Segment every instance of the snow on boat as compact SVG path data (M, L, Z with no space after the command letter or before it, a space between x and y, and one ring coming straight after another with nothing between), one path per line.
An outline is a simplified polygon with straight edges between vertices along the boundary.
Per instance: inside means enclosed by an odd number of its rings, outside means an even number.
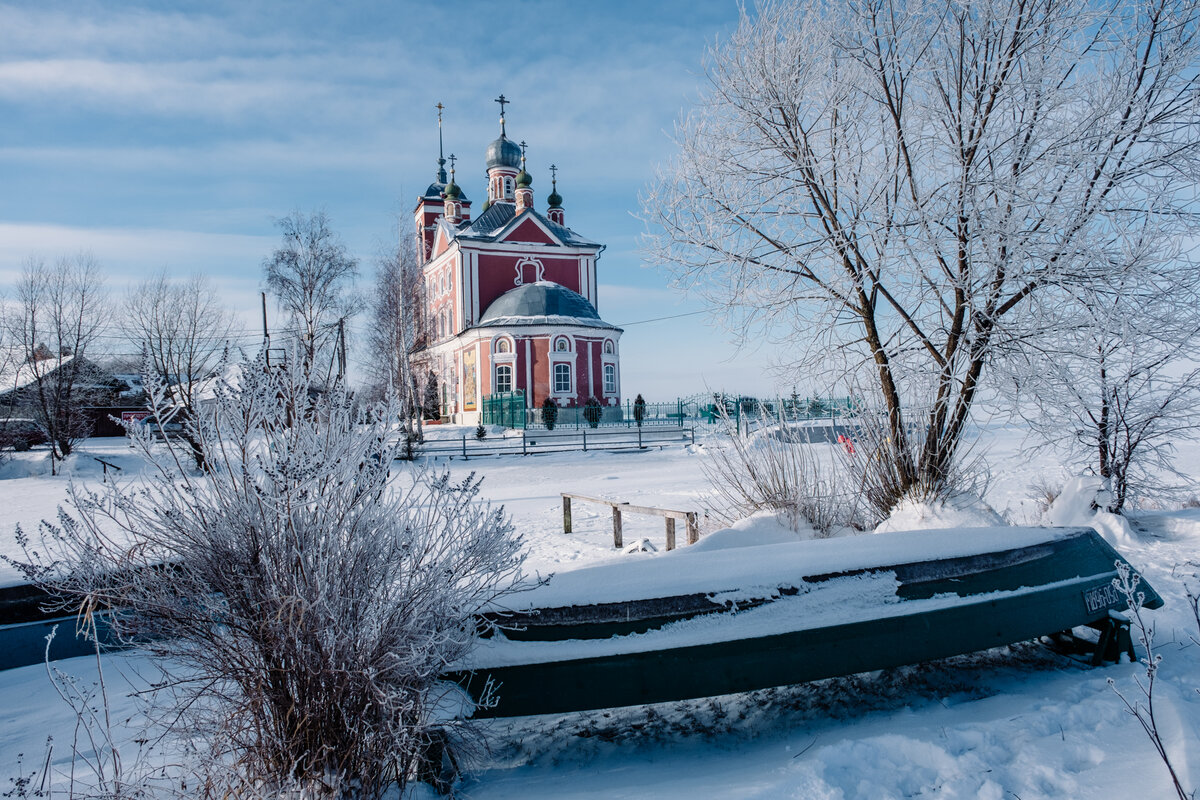
M508 629L481 641L470 657L447 674L479 703L492 687L491 701L475 710L476 717L547 714L715 696L917 663L1091 626L1102 632L1098 655L1112 656L1128 646L1127 624L1119 613L1128 606L1112 582L1121 556L1092 529L1000 528L921 531L731 548L697 546L638 561L627 560L563 573L488 614ZM1143 581L1146 608L1160 608L1163 600Z

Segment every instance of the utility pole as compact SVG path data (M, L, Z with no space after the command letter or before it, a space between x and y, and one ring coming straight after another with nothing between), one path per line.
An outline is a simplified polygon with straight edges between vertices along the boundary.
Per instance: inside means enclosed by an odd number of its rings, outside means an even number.
M267 319L267 305L265 292L261 292L262 313L263 335L263 346L268 370L270 366L270 340Z
M340 382L344 385L346 374L346 350L344 324L345 318L339 318L338 325L338 377Z

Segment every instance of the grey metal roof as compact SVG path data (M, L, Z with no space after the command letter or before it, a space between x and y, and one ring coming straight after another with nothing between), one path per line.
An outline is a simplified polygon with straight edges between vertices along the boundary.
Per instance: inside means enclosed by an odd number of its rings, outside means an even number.
M497 239L499 234L516 216L515 205L504 200L494 203L467 227L459 231L458 237L489 241ZM523 214L531 214L565 244L570 246L599 247L598 243L588 240L566 227L555 223L534 209L528 209Z
M481 316L478 327L524 325L561 324L616 329L612 325L601 320L596 310L588 300L581 295L559 284L547 280L522 285L503 294L491 303Z
M495 231L501 228L515 217L515 205L505 202L497 202L490 205L485 211L472 221L470 225L459 233L459 235L474 238L488 238Z

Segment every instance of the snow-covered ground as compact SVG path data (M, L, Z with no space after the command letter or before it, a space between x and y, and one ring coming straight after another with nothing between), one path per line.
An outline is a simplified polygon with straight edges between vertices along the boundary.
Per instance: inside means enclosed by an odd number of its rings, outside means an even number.
M1138 664L1091 668L1029 643L925 665L732 696L655 706L483 723L491 749L476 756L460 790L470 798L848 798L937 797L1023 798L1173 797L1170 781L1152 746L1106 681L1137 698ZM483 494L506 507L528 542L528 570L543 575L616 561L635 562L652 579L668 580L685 560L666 556L661 518L625 515L625 543L649 539L659 551L624 553L613 550L610 510L602 506L575 502L573 534L563 534L560 491L606 497L641 505L704 511L707 487L699 467L703 444L637 453L568 453L524 458L513 456L442 463L458 476L474 470L485 477ZM1152 613L1163 658L1155 708L1187 785L1200 788L1200 644L1184 596L1183 580L1200 569L1200 508L1142 512L1119 547L1167 601L1166 608ZM51 760L63 766L71 743L73 717L51 688L43 666L0 672L0 792L5 791L21 752L26 774L45 758L47 735L55 736ZM993 476L985 499L1012 524L1036 524L1042 520L1039 484L1061 485L1070 474L1053 456L1021 454L1022 430L995 426L980 434ZM69 477L49 477L36 453L20 454L0 468L0 553L13 553L13 523L32 529L65 499ZM123 466L125 478L141 466L119 440L92 440L68 466L75 480L100 480L98 457ZM101 658L116 719L137 716L122 675L147 666L137 654ZM58 664L88 685L97 678L95 659L76 659ZM936 525L973 518L969 509L948 509L935 520L914 511L911 523ZM1179 466L1200 476L1200 449L1183 451ZM16 581L14 572L0 565L0 584ZM701 523L705 534L720 526L711 519Z

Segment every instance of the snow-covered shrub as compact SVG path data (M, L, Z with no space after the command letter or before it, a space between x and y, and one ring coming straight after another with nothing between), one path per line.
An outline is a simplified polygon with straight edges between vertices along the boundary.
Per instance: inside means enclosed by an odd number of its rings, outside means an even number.
M727 517L744 517L764 509L779 512L783 522L796 531L814 530L818 536L829 536L847 528L862 529L872 522L864 517L862 505L848 474L833 457L821 459L816 450L825 446L798 442L786 435L777 435L786 428L771 428L749 436L739 434L733 421L723 414L726 434L706 447L701 467L712 486L719 502L728 509L721 514Z
M159 656L165 677L154 686L169 723L188 740L200 739L211 751L202 761L219 769L205 780L240 797L301 785L310 797L372 797L412 779L428 746L444 740L447 723L433 713L443 697L438 675L473 645L479 606L512 589L520 578L521 543L502 511L479 501L477 478L454 483L446 476L416 470L389 486L389 470L404 444L387 426L396 409L377 409L369 421L354 415L343 388L315 393L300 368L268 368L260 357L218 385L213 406L191 423L207 454L207 473L193 474L174 450L156 446L147 431L130 427L130 442L153 467L141 482L72 489L73 510L42 526L40 555L27 550L26 574L64 595L82 597L85 618L110 609L115 636Z

